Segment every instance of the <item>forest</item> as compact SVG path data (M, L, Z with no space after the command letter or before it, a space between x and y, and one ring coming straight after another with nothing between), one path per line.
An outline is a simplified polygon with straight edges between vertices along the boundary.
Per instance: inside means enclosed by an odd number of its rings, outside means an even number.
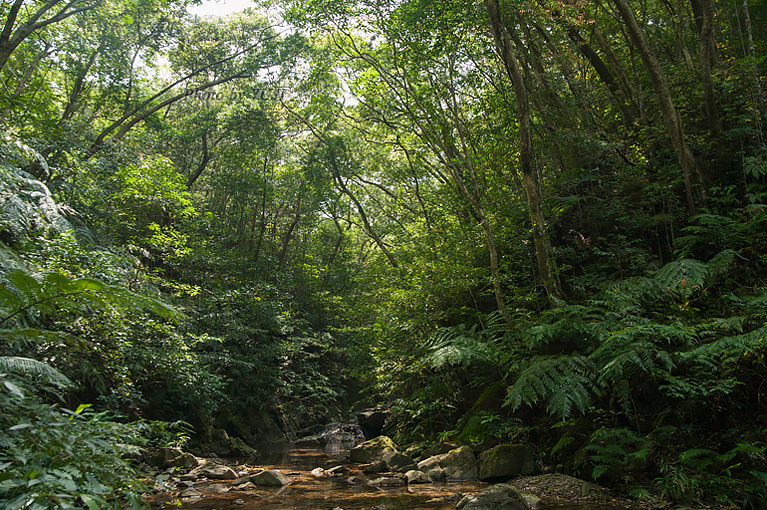
M384 405L390 412L385 432L401 444L529 444L539 467L597 482L641 502L753 509L767 506L767 22L767 0L659 0L254 0L251 8L226 16L191 16L192 0L1 0L0 13L0 508L143 508L142 489L129 452L153 446L205 446L223 432L249 446L306 435L359 409Z

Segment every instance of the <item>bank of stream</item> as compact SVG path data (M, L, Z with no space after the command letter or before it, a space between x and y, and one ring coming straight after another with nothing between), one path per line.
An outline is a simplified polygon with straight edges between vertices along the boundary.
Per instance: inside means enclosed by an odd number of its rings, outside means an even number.
M200 510L254 509L269 510L454 510L458 501L465 495L476 493L491 485L483 482L446 482L387 487L372 487L363 481L368 479L357 465L348 463L348 448L354 444L332 443L322 447L298 447L289 444L260 449L257 456L245 462L230 459L225 462L242 477L264 470L277 471L289 477L292 483L281 487L267 487L250 484L237 485L229 481L200 479L181 483L171 474L164 484L165 488L149 499L153 509L182 508ZM627 507L611 501L606 494L592 493L592 500L566 499L568 493L560 486L557 494L537 494L542 500L535 510L623 510ZM350 471L343 476L326 476L318 468L329 468L343 464ZM535 486L535 476L517 482L520 488Z

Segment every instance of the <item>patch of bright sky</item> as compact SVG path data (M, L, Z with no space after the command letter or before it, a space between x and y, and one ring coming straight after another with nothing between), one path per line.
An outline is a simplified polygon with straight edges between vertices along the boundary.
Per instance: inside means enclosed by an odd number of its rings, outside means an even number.
M215 16L226 16L233 13L241 11L249 7L254 7L257 5L251 0L203 0L201 5L190 6L187 11L192 14L202 16L210 15Z

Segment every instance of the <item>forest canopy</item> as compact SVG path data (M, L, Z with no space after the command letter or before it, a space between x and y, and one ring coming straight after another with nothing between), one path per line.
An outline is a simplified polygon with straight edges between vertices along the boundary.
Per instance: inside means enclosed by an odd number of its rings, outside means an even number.
M354 410L381 404L391 411L386 432L402 443L534 444L538 467L597 481L640 499L762 508L767 500L767 344L767 114L767 2L584 0L403 0L254 0L251 8L226 16L194 16L187 11L195 0L2 0L0 15L0 497L8 508L141 507L140 488L124 459L140 447L191 444L203 451L223 431L249 445L308 434ZM74 445L65 457L56 453L61 443Z

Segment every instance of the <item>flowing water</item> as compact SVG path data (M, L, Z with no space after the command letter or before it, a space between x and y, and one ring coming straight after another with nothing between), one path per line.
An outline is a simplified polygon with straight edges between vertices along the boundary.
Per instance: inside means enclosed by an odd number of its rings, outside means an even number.
M475 493L489 485L481 482L454 482L378 488L346 482L348 477L362 474L354 468L349 475L337 478L313 476L310 471L318 467L327 468L342 464L346 451L353 443L332 443L323 448L296 448L289 445L262 450L255 462L257 468L278 470L290 478L292 483L281 488L261 487L240 490L226 482L197 482L193 488L201 494L185 498L180 490L160 494L151 501L153 509L231 510L236 509L287 510L453 510L460 497L457 493ZM559 505L540 509L545 510L607 510L603 507L584 505ZM231 464L235 471L245 470L246 466ZM622 510L617 507L606 507L612 510Z

